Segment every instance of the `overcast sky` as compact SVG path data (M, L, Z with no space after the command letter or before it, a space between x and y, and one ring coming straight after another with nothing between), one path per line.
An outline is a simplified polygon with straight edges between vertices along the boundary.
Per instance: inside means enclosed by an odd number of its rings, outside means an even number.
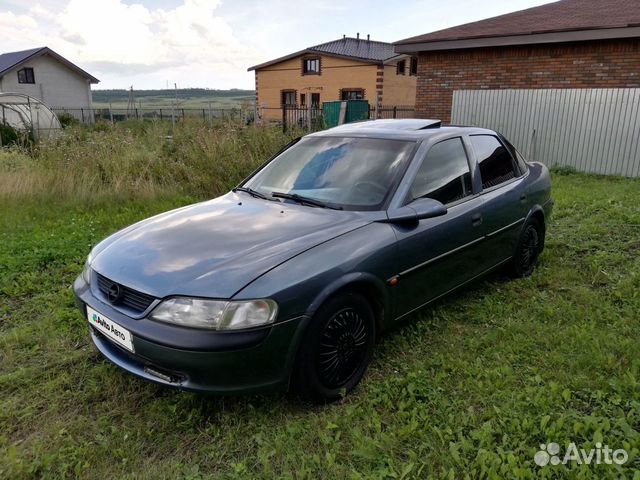
M460 24L547 3L549 0L396 0L389 1L345 0L46 0L34 3L21 0L0 0L0 53L44 46L48 46L101 80L94 88L163 88L176 82L180 88L197 87L222 88L254 88L253 73L247 73L248 67L310 46L339 38L344 34L350 36L371 34L371 39L390 42Z

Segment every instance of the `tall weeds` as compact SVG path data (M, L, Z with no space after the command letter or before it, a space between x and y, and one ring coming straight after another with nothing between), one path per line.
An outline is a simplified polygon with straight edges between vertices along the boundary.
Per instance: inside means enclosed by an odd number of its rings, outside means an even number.
M229 189L293 138L274 127L245 127L223 123L211 127L198 121L187 121L176 126L173 132L169 124L160 122L129 121L113 125L101 124L89 127L80 125L67 129L60 138L41 143L29 149L16 147L0 150L0 199L14 199L47 198L88 200L107 197L143 198L176 194L183 194L204 198L216 196Z

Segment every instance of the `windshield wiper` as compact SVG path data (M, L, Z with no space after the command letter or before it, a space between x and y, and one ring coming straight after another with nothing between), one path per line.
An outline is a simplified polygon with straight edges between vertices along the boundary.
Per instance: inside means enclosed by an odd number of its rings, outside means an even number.
M239 191L247 193L257 198L274 201L274 199L270 198L263 194L255 190L248 187L237 187L231 190L234 192Z
M336 210L341 210L344 208L341 206L315 199L298 195L299 194L293 194L281 192L272 192L272 197L279 198L287 199L295 201L301 204L305 204L319 207L324 208L328 208Z

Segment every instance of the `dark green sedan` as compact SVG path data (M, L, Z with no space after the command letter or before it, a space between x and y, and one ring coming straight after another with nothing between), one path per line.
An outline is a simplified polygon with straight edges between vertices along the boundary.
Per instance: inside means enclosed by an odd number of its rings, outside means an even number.
M549 171L542 163L528 163L505 138L493 131L478 128L443 126L436 120L380 120L340 126L296 140L226 195L149 218L114 234L95 246L74 286L77 301L88 324L94 344L107 359L139 377L168 386L195 391L231 393L294 387L303 397L331 402L355 387L366 372L378 334L407 315L496 268L507 267L517 276L530 275L544 246L545 227L552 208Z

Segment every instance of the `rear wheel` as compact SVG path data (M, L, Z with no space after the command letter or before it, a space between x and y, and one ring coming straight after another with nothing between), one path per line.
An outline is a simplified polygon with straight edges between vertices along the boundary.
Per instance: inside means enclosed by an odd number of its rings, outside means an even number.
M536 218L530 218L525 224L522 230L513 259L512 268L512 273L517 277L525 277L531 275L537 263L538 258L544 247L544 240L545 230L541 222Z
M362 378L371 360L374 345L375 331L374 312L365 298L355 293L344 293L329 299L315 314L301 344L293 375L294 386L301 396L310 400L322 402L334 401L353 389Z

